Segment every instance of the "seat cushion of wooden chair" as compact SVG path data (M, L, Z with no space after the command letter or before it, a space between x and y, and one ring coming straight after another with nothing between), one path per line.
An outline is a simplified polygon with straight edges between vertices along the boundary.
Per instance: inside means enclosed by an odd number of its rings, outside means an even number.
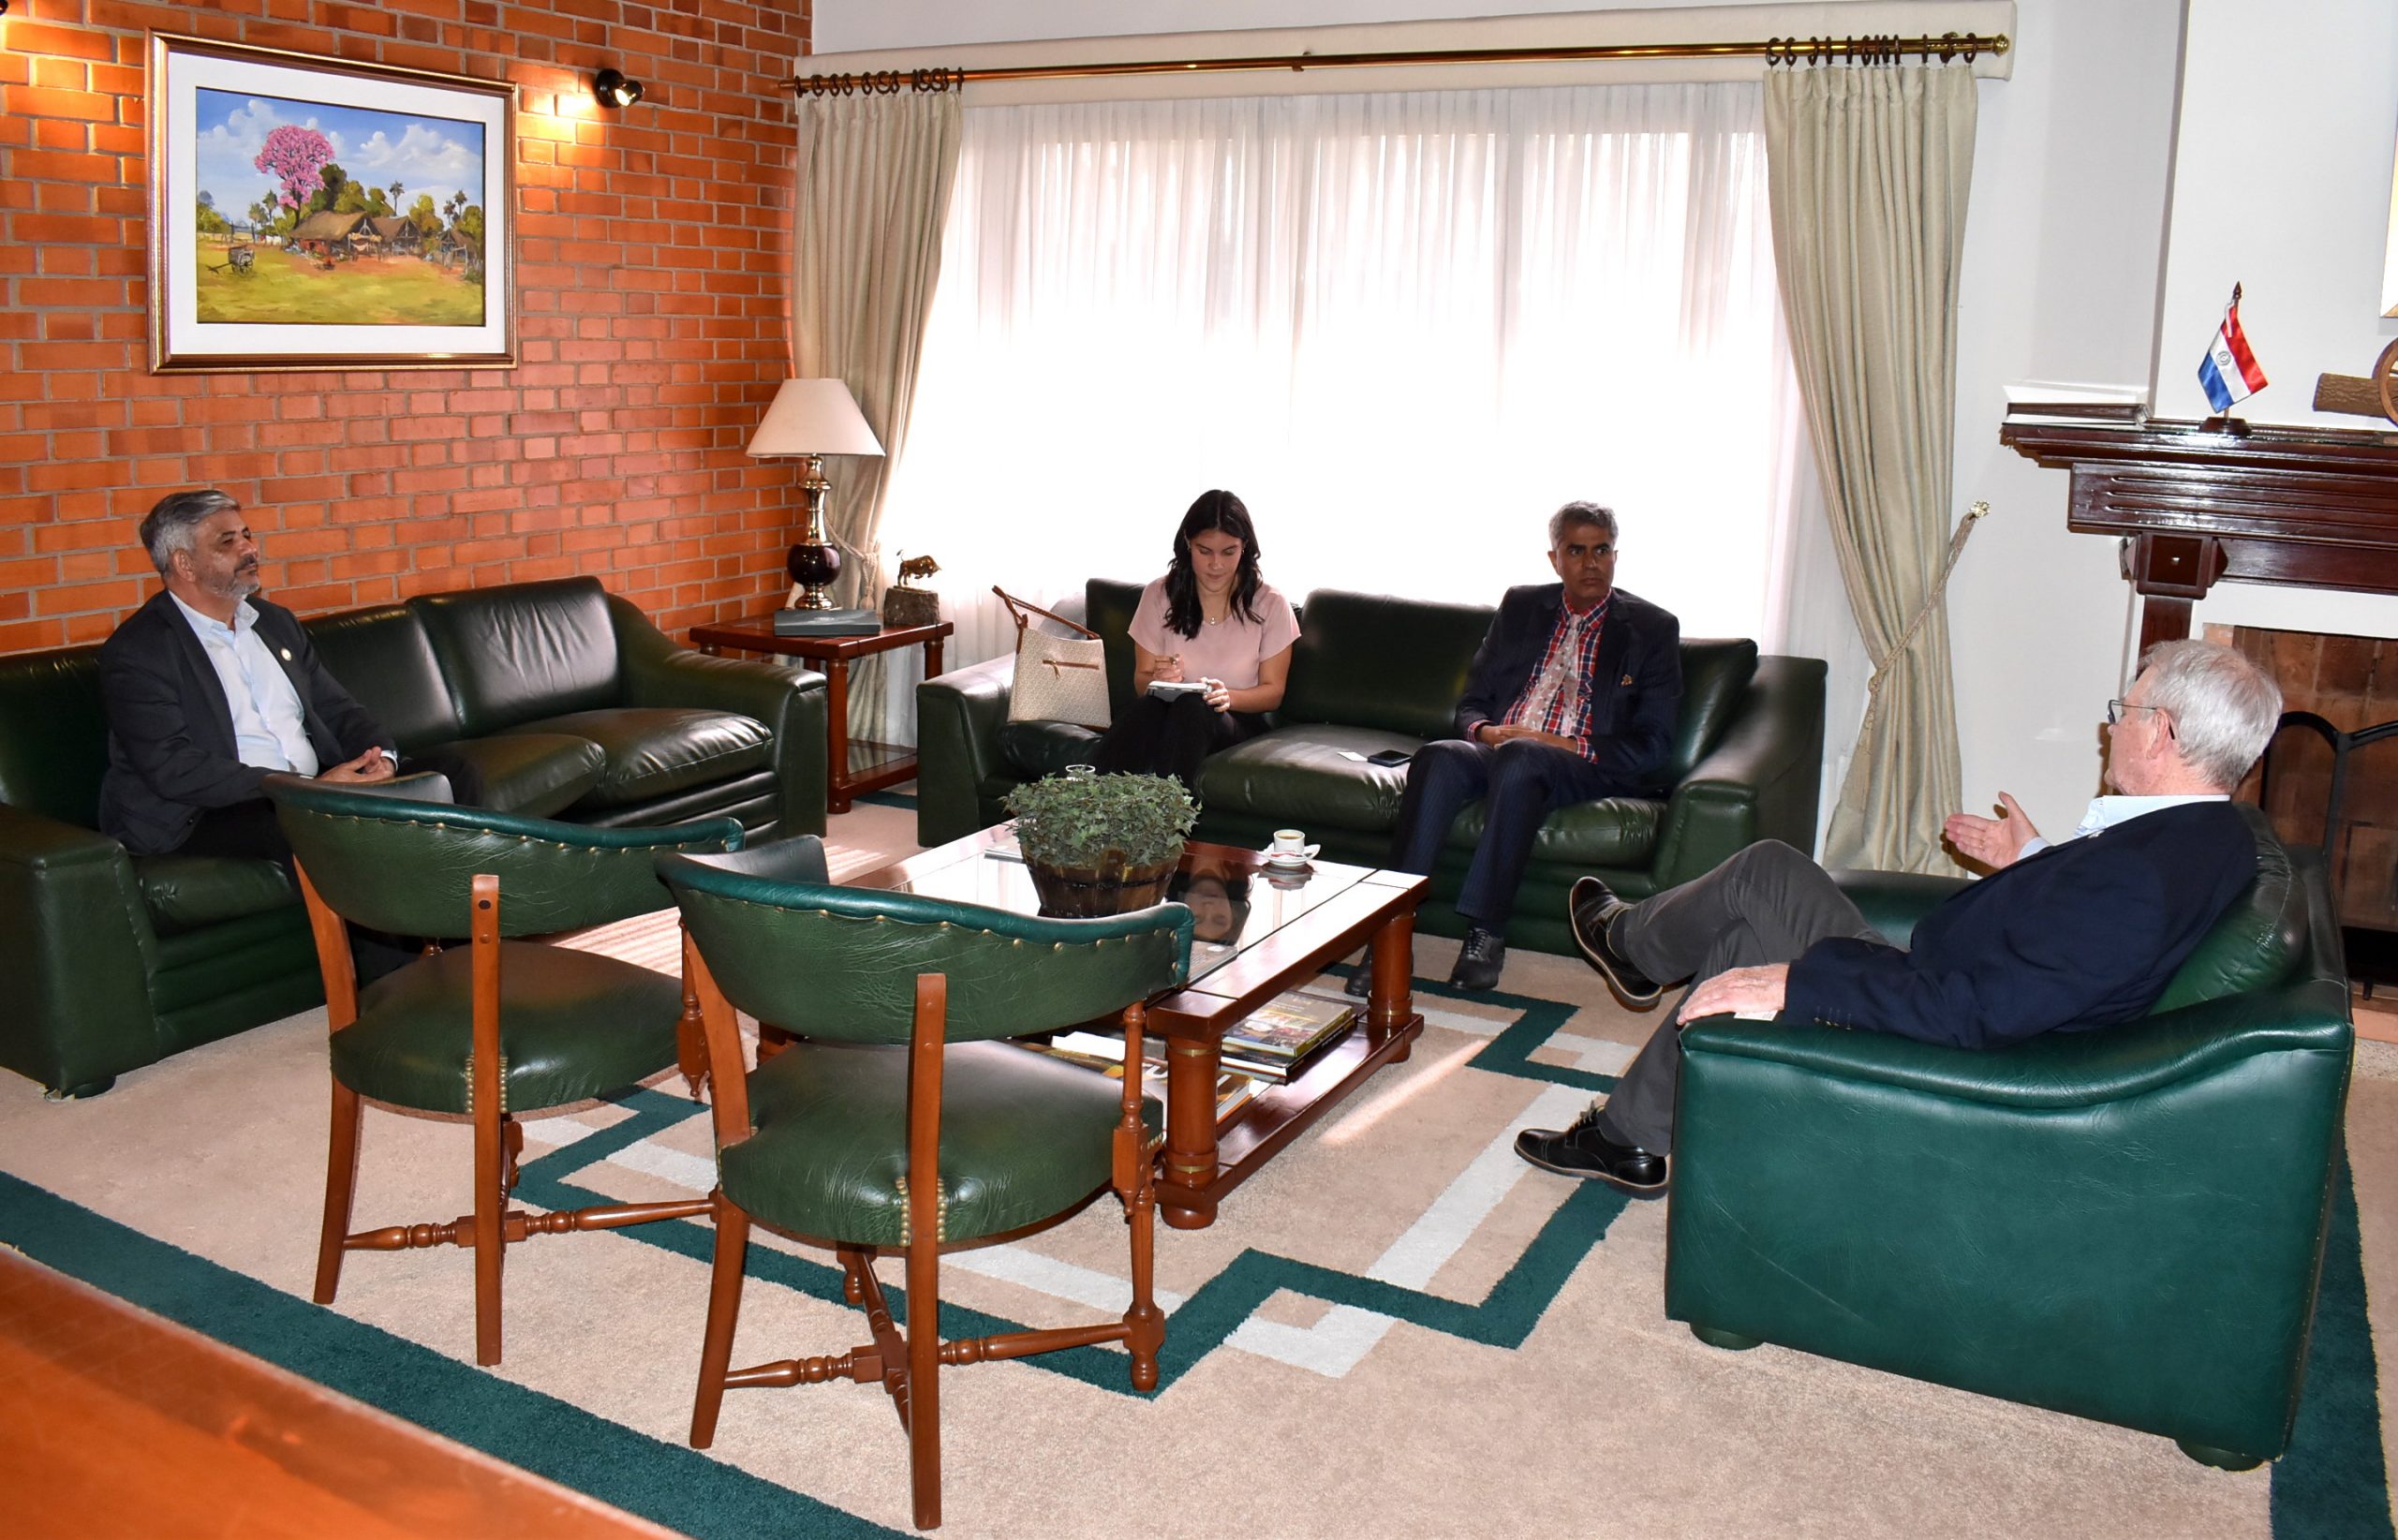
M512 940L500 942L500 1033L503 1110L525 1111L588 1099L641 1080L674 1062L682 998L679 981L646 969L571 948ZM408 965L362 988L358 1019L331 1036L333 1076L363 1096L426 1111L470 1112L472 1045L472 949L460 945Z
M721 1185L726 1195L755 1218L805 1236L851 1245L896 1246L908 1243L908 1055L900 1046L811 1043L793 1045L767 1062L750 1079L752 1135L720 1152ZM1112 1132L1121 1117L1121 1084L1116 1079L1003 1042L952 1045L944 1059L940 1118L941 1240L955 1241L1000 1234L1064 1213L1111 1179ZM1154 1132L1160 1109L1146 1100L1145 1121Z

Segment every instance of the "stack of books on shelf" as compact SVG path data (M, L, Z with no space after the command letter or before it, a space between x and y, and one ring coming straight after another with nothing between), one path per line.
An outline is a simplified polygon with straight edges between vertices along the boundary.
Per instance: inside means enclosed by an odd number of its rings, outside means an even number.
M1025 1044L1030 1048L1119 1080L1123 1073L1124 1042L1120 1036L1077 1031L1058 1034L1049 1044ZM1220 1123L1254 1098L1260 1083L1247 1074L1222 1072L1217 1080L1216 1118ZM1162 1059L1162 1045L1158 1039L1147 1039L1144 1071L1145 1089L1163 1100L1164 1067Z
M1355 1007L1344 1000L1294 990L1286 991L1224 1032L1219 1059L1223 1068L1278 1084L1287 1082L1309 1068L1315 1059L1343 1038L1355 1023Z

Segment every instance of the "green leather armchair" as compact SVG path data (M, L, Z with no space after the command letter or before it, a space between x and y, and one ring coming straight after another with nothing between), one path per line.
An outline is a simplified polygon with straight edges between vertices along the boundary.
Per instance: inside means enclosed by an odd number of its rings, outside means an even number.
M1187 976L1192 920L1179 903L1103 919L1046 920L908 895L829 887L815 841L791 841L719 857L662 857L658 866L683 911L712 1064L718 1170L713 1281L691 1433L694 1447L711 1444L724 1388L851 1379L888 1389L909 1431L915 1523L928 1529L940 1523L939 1369L1105 1341L1124 1344L1134 1388L1154 1389L1166 1324L1151 1294L1156 1105L1142 1096L1138 1074L1118 1081L999 1040L1113 1016L1123 1021L1129 1063L1139 1063L1144 1001ZM1112 1185L1130 1220L1132 1305L1118 1320L942 1342L939 1296L940 1251L1046 1223ZM729 1370L751 1220L832 1246L845 1272L847 1298L866 1310L874 1341L849 1354ZM734 1008L804 1035L743 1080ZM905 1257L906 1330L896 1327L872 1265L877 1253Z
M1760 1340L2174 1438L2195 1459L2238 1470L2278 1456L2288 1443L2317 1294L2353 1040L2339 927L2318 858L2284 851L2259 822L2259 875L2141 1022L2083 1033L2054 1032L2004 1052L1976 1054L1878 1034L1715 1018L1685 1029L1669 1222L1665 1309L1710 1343L1742 1348ZM1876 927L1899 940L1952 883L1936 879L1840 873Z
M1285 700L1267 733L1208 759L1200 779L1197 838L1257 846L1278 827L1301 826L1330 859L1376 866L1388 857L1405 772L1343 758L1388 749L1410 751L1451 730L1452 714L1491 609L1325 590L1305 600ZM1630 899L1695 878L1758 838L1813 849L1823 745L1825 666L1821 659L1760 655L1753 641L1684 639L1684 705L1665 770L1673 790L1665 801L1614 797L1556 810L1538 837L1506 940L1513 945L1574 955L1564 897L1576 878L1595 873ZM1097 734L1063 724L1007 722L1013 658L1001 658L946 674L919 685L919 841L939 844L1003 820L1002 798L1015 786L1089 757ZM1087 584L1083 617L1105 642L1112 703L1120 709L1131 701L1132 662L1127 630L1141 585L1095 580ZM1417 924L1433 934L1463 933L1452 905L1484 825L1477 803L1453 827Z

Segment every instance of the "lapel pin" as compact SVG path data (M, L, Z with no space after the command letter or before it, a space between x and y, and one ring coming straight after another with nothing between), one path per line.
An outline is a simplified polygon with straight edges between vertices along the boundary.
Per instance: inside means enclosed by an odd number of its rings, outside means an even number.
M292 654L289 648L280 648L279 652L283 660L289 662L292 660ZM1625 683L1629 683L1628 675Z
M1620 681L1620 685L1623 687L1629 687L1634 683L1633 676L1626 673Z

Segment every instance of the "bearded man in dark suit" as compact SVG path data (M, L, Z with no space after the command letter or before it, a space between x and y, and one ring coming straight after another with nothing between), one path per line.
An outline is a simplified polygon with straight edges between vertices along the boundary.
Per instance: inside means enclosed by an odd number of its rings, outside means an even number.
M1548 558L1558 583L1510 588L1477 651L1455 715L1456 737L1427 743L1411 763L1390 858L1393 869L1429 874L1458 813L1474 799L1486 802L1486 823L1455 906L1469 926L1448 982L1473 991L1496 988L1503 966L1505 931L1535 837L1551 810L1599 797L1663 794L1662 774L1682 698L1678 620L1672 614L1614 585L1618 523L1610 509L1578 500L1562 506L1548 522ZM1364 994L1369 966L1351 980L1351 992Z
M1602 1102L1593 1103L1566 1130L1524 1130L1515 1148L1530 1163L1651 1198L1665 1192L1680 1068L1679 1027L1704 1016L1787 1017L1970 1049L1999 1049L2050 1030L2091 1030L2137 1019L2155 1003L2180 966L2257 873L2257 839L2229 799L2279 725L2280 690L2248 659L2221 644L2178 640L2152 647L2128 695L2108 703L2107 785L2073 836L2051 845L2004 792L2004 818L1952 814L1944 832L1960 853L1995 870L1932 909L1902 948L1886 941L1832 880L1802 853L1775 840L1754 844L1704 877L1629 905L1593 878L1581 879L1568 898L1577 945L1621 1001L1637 1009L1655 1003L1672 980L1695 982Z
M218 490L193 490L168 496L143 520L140 533L165 587L119 626L100 651L103 699L110 728L110 760L98 805L101 829L138 855L164 853L290 860L263 788L267 775L289 772L330 781L370 782L390 779L400 767L394 741L322 666L290 611L259 598L260 550L235 500ZM465 765L424 765L465 777L464 803L480 785Z

